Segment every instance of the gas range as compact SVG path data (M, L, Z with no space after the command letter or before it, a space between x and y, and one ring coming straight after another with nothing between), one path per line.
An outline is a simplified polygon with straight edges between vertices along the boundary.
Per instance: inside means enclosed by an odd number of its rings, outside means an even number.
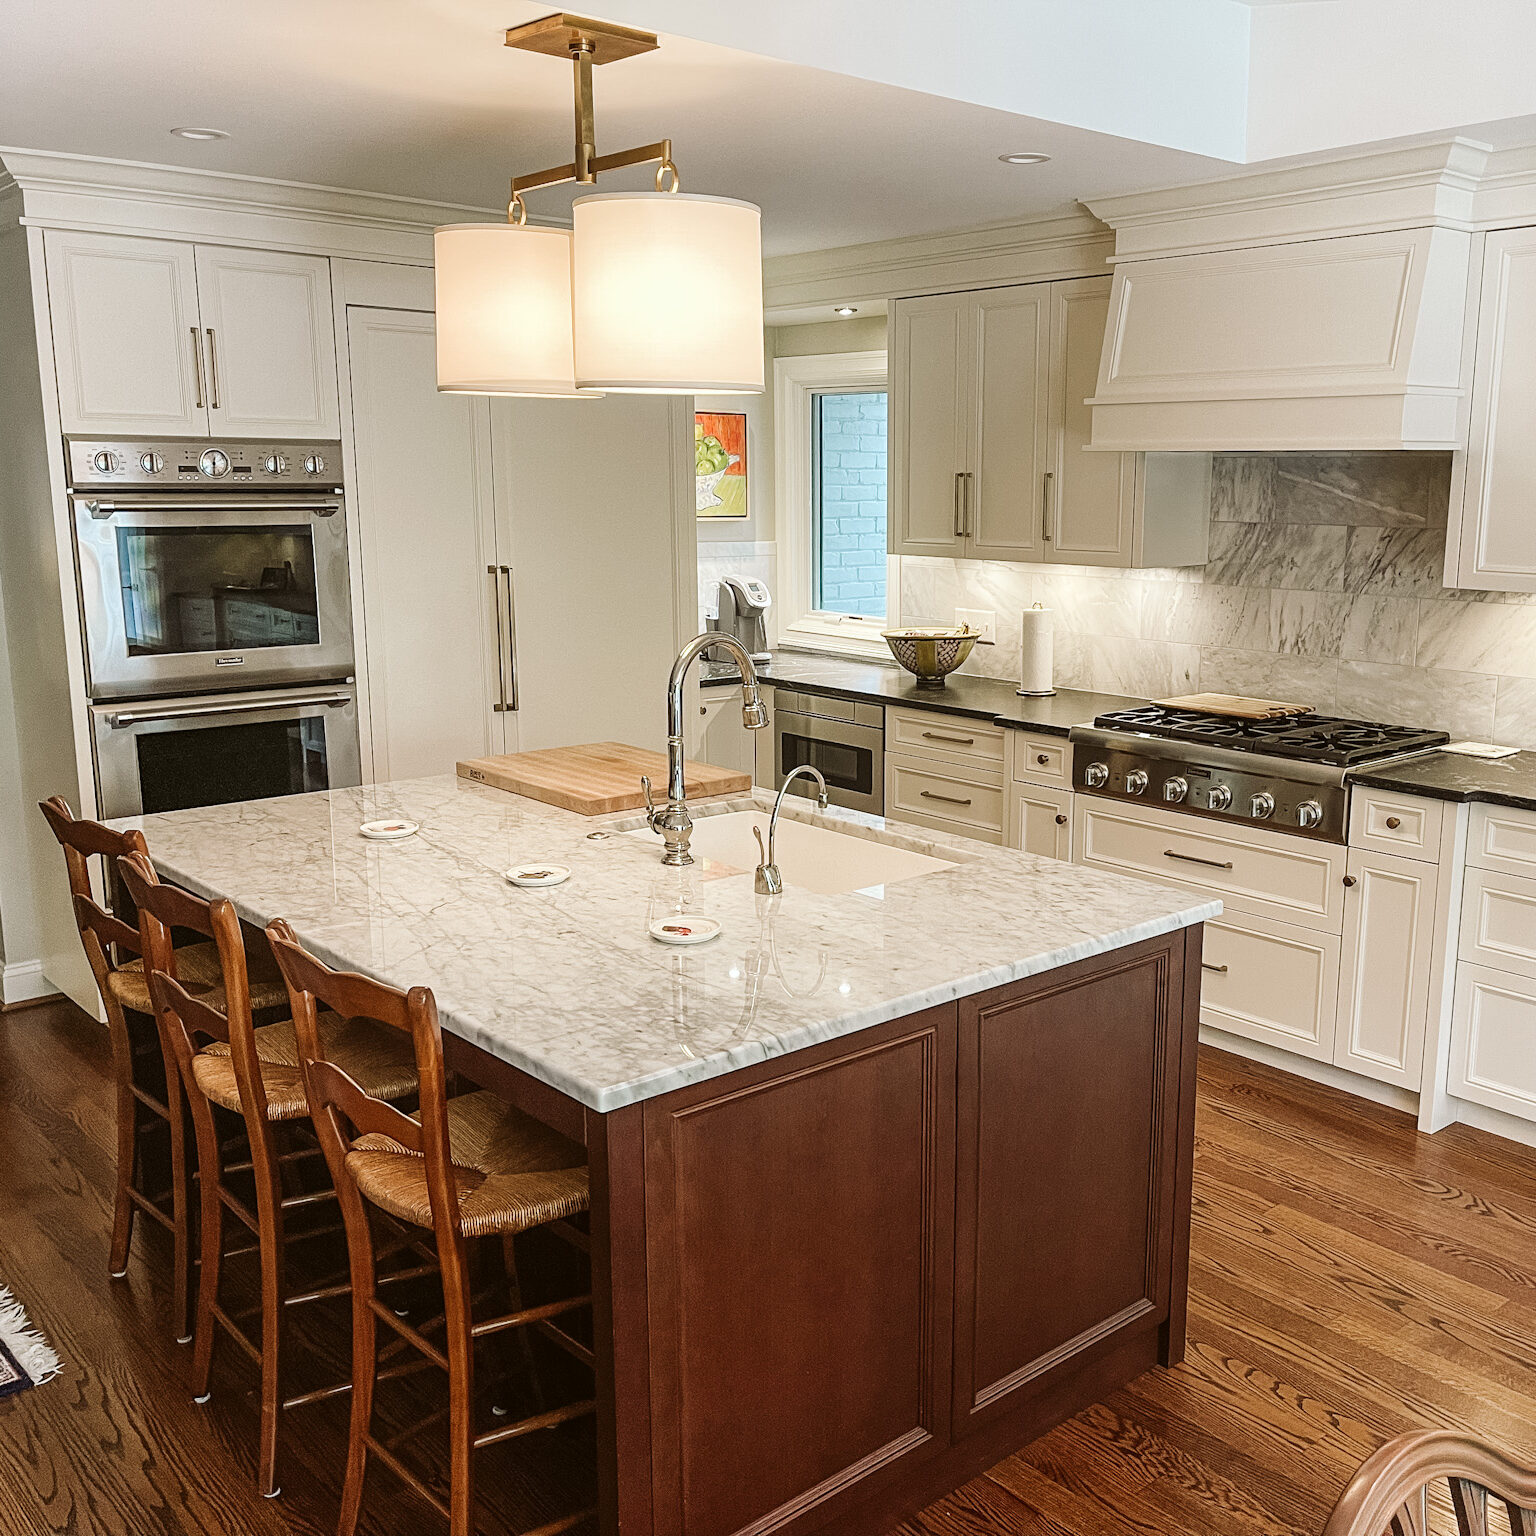
M1274 829L1341 844L1347 836L1349 770L1433 750L1449 741L1447 733L1308 713L1254 720L1154 704L1097 716L1092 725L1072 728L1074 788L1086 793Z

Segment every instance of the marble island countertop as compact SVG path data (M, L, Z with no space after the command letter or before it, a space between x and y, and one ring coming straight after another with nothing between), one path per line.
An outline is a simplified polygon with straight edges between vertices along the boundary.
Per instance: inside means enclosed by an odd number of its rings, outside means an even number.
M681 1086L1214 917L1221 904L1187 891L895 825L892 841L956 860L955 866L864 891L819 896L790 886L780 898L756 897L750 872L702 861L687 869L666 869L650 836L624 836L634 813L591 819L447 775L430 778L124 819L114 825L141 827L162 876L206 895L227 895L250 924L286 916L306 945L331 965L364 972L399 987L431 986L445 1028L582 1103L603 1113ZM682 911L715 917L724 931L708 944L670 949L649 937L647 923ZM509 867L534 860L570 866L569 882L544 889L515 889L502 876ZM361 823L389 816L417 821L419 834L399 842L370 842L357 833ZM884 836L882 820L834 809L818 819L865 836ZM695 807L695 815L749 803L739 798Z

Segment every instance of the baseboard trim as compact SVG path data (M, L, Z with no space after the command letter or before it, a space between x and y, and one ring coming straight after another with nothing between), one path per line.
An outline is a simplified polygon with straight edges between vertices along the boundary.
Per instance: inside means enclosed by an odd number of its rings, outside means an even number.
M1232 1054L1248 1058L1308 1080L1411 1115L1417 1113L1418 1095L1395 1085L1385 1084L1333 1065L1297 1055L1266 1043L1247 1039L1209 1025L1201 1025L1200 1041Z
M25 1005L61 995L44 974L42 961L6 963L0 971L0 1002L7 1008Z

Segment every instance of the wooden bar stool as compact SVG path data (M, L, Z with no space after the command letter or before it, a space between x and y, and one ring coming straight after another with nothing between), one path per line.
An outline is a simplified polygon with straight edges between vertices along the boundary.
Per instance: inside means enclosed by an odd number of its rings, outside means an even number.
M594 1353L552 1319L590 1305L590 1293L525 1308L521 1302L511 1250L514 1236L542 1226L585 1252L589 1241L568 1219L590 1207L584 1149L486 1090L449 1098L435 998L425 987L403 993L359 975L333 972L299 946L289 925L279 920L266 931L287 983L313 1120L331 1168L347 1233L352 1279L354 1392L339 1536L354 1536L369 1456L374 1454L448 1519L451 1536L471 1536L475 1529L473 1451L593 1413L590 1397L477 1433L474 1421L474 1342L535 1328L590 1368ZM373 1401L379 1361L376 1333L380 1320L396 1333L385 1358L411 1347L448 1375L449 1489L446 1501L396 1453L403 1441L445 1416L441 1411L385 1441L373 1433ZM370 1092L334 1060L324 1033L322 1008L348 1017L362 1015L387 1024L411 1041L420 1084L419 1114L408 1117ZM435 1252L443 1293L443 1314L417 1328L377 1299L378 1263L401 1249L375 1250L374 1216L416 1251ZM471 1282L471 1242L494 1239L505 1270L513 1311L476 1320ZM585 1508L539 1527L537 1536L555 1536L591 1515ZM433 1249L412 1238L422 1230L433 1234ZM441 1346L427 1335L445 1330Z
M127 855L146 855L146 842L139 831L118 832L92 820L77 820L61 796L40 803L41 812L64 851L75 918L108 1022L116 1103L117 1159L109 1269L115 1279L126 1275L135 1214L140 1211L172 1232L174 1255L173 1327L179 1342L191 1341L192 1185L185 1133L185 1110L177 1068L159 1036L142 961L139 929L103 908L93 894L90 859L103 858L108 890L114 861ZM177 950L178 972L189 986L211 989L219 984L218 956L212 943L196 943ZM161 1130L168 1133L169 1189L147 1190L144 1141ZM253 1004L261 1009L286 1003L286 990L270 962L254 986Z
M289 1231L289 1215L334 1199L334 1190L297 1188L300 1165L322 1158L318 1144L278 1134L292 1122L307 1124L308 1108L291 1020L254 1026L244 944L237 914L227 899L209 902L158 880L146 856L134 853L118 861L123 882L139 914L142 947L153 1003L186 1092L196 1135L201 1178L200 1265L194 1337L193 1389L198 1402L207 1401L216 1333L223 1328L260 1370L260 1429L256 1482L264 1497L275 1497L279 1427L284 1411L348 1391L350 1381L284 1397L282 1386L289 1309L347 1294L347 1282L290 1290L287 1247L337 1230L335 1226ZM416 1092L416 1074L408 1042L364 1020L327 1017L319 1026L328 1047L382 1100L408 1097ZM256 1344L219 1302L222 1260L254 1251L260 1255L260 1344ZM171 946L171 929L189 929L212 938L220 978L217 988L204 990L179 969L182 953ZM215 1110L241 1116L249 1148L248 1158L227 1163ZM224 1250L224 1210L228 1209L254 1237L255 1245ZM230 1175L249 1173L253 1179L255 1207L229 1184Z

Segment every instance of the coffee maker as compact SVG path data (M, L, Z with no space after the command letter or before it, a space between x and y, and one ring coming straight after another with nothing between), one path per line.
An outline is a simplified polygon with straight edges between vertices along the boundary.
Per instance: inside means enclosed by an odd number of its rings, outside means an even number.
M721 578L718 584L718 616L709 624L712 629L733 635L756 663L769 661L769 653L765 617L772 600L766 585L760 580L731 575Z

